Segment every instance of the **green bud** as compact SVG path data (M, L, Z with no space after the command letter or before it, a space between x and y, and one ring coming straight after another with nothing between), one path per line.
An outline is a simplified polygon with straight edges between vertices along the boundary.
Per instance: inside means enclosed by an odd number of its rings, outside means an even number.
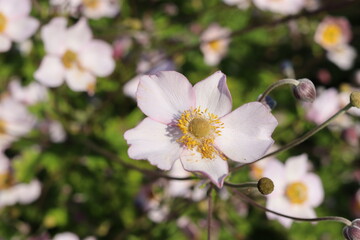
M357 92L352 92L350 96L350 102L354 107L359 108L360 108L360 92L356 91Z
M267 195L273 192L274 188L274 185L272 180L268 178L264 177L258 181L258 182L257 186L260 193L264 195Z

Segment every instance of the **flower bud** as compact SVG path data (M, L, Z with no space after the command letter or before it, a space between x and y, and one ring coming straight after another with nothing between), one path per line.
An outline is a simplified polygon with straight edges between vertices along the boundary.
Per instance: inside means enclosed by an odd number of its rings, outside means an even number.
M350 226L346 226L343 230L343 234L346 240L359 240L360 238L360 219L355 219Z
M264 177L258 181L257 187L260 193L264 195L267 195L273 192L274 188L274 185L272 180L268 178Z
M353 106L357 108L360 108L360 92L356 91L357 92L352 92L350 96L350 102L352 105Z
M316 96L316 90L314 84L308 79L298 79L299 83L298 85L293 87L293 92L295 97L300 100L303 101L308 102L312 102L315 100Z

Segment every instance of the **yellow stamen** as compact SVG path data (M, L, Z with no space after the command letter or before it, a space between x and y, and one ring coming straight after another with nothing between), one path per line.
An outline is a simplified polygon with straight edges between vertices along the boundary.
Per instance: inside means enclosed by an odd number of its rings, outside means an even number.
M0 119L0 135L7 133L6 132L6 122L5 121Z
M339 26L335 24L328 24L330 25L326 26L323 32L322 39L324 45L331 46L336 45L339 41L342 34L342 32Z
M2 173L4 174L0 174L0 190L2 190L10 188L14 183L14 179L12 175L13 174L7 173Z
M200 153L203 159L213 159L217 155L225 159L227 159L214 147L214 143L216 136L221 136L221 129L223 129L223 123L219 119L217 115L207 112L207 110L201 112L200 108L197 108L185 111L184 111L177 123L178 128L179 127L183 134L177 141L184 145L187 149L192 150L194 149Z
M7 24L7 20L5 16L0 11L0 33L4 32L6 28Z
M98 7L100 3L100 1L98 0L83 0L83 3L86 7L94 9L98 8Z
M296 182L289 184L286 188L285 194L289 201L294 204L301 204L305 202L308 198L308 190L306 185L301 182Z
M67 50L64 54L61 59L63 63L66 68L70 68L74 65L77 64L77 54L74 52L70 50Z
M219 51L221 47L220 40L215 40L211 41L208 43L210 47L213 51Z

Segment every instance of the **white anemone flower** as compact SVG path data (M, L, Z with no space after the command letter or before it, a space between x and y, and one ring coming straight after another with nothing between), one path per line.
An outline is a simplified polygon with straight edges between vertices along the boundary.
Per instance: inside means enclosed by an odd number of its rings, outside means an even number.
M47 88L44 86L36 82L32 82L27 86L23 86L21 85L19 80L17 79L13 79L9 84L8 88L9 88L10 95L16 100L26 105L31 105L47 100L48 95Z
M355 48L347 44L344 44L332 49L328 51L326 55L328 59L336 65L341 69L343 70L347 70L351 69L357 56L357 52L356 52Z
M37 29L39 25L39 21L34 18L29 16L31 9L31 0L0 0L0 52L4 52L8 51L11 47L11 42L22 42L26 40L34 34Z
M30 114L25 106L11 97L3 97L0 102L0 149L4 148L5 146L14 141L18 138L26 134L34 127L36 120L34 116Z
M228 5L232 6L236 6L240 9L244 10L248 8L249 8L250 4L250 0L224 0L222 1Z
M224 28L217 24L212 24L202 33L201 38L201 42L200 48L204 56L205 63L211 66L217 65L221 60L227 53L230 40L229 36L230 34L230 29Z
M285 15L291 15L299 13L304 7L305 5L305 0L253 0L254 5L258 8L265 11L268 11Z
M59 233L54 236L53 239L54 240L80 240L80 238L75 234L71 232L62 232L64 233Z
M69 13L75 17L77 13L79 9L82 15L88 18L97 19L104 17L114 18L118 14L120 10L120 6L117 0L51 0L50 3L53 6L59 8L62 12Z
M71 27L67 28L67 20L64 18L54 18L51 22L42 28L41 35L44 42L47 54L42 61L40 67L35 73L35 78L44 85L50 87L58 87L65 81L72 91L87 91L91 93L94 92L96 77L105 77L109 75L113 72L115 65L112 55L113 52L111 46L103 41L93 39L91 30L88 25L86 19L79 20L76 24Z
M273 143L271 135L277 125L277 121L265 105L258 102L247 103L231 112L232 106L232 99L226 83L226 76L219 71L193 86L182 74L171 71L163 71L153 75L148 75L141 77L137 92L137 101L139 107L147 117L136 127L124 133L124 137L130 146L128 152L131 159L146 159L152 164L163 170L170 170L176 160L180 159L181 163L185 170L192 172L199 172L209 177L214 184L221 188L224 180L228 173L228 166L227 159L245 163L251 162L261 157Z
M346 18L342 17L334 17L328 16L322 20L322 21L318 26L316 30L314 38L315 42L324 48L330 50L349 43L351 39L352 35L351 28L350 24Z
M308 158L306 154L303 154L298 156L289 158L284 165L279 161L273 160L268 164L264 173L264 176L269 178L274 182L275 188L273 192L267 196L267 200L266 207L271 210L291 216L303 218L315 218L316 214L314 208L318 206L323 202L324 196L324 192L321 180L316 174L308 172L309 168ZM290 227L293 220L286 218L267 212L268 219L277 219L280 223L286 227Z
M34 201L40 196L41 192L41 183L37 180L33 180L29 183L15 183L14 177L11 168L10 162L8 158L2 153L0 153L0 162L2 166L0 169L0 207L8 206L13 205L18 203L21 204L28 204Z

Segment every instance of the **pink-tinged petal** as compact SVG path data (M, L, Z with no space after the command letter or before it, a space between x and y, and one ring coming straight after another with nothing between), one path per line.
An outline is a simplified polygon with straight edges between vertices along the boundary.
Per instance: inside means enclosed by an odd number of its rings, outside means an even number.
M176 141L180 135L179 130L170 126L157 122L149 118L145 118L138 126L125 132L124 137L127 142L130 146L128 152L130 158L138 160L147 159L151 164L156 166L161 169L166 170L170 170L175 160L179 159L182 149L180 145Z
M0 208L6 206L10 206L16 204L17 200L17 195L16 191L13 186L13 188L11 188L3 190L0 191Z
M290 203L284 197L280 196L275 196L277 197L268 197L266 205L266 208L276 212L288 215L289 213L289 209L291 209ZM291 226L293 221L290 219L268 212L266 212L267 217L270 219L275 219L279 221L282 225L288 228Z
M162 71L164 72L159 72L155 75L146 75L141 77L137 92L137 99L139 108L149 117L157 121L167 124L178 118L184 111L189 109L194 106L195 98L191 85L187 79L182 74L172 71Z
M11 19L16 19L23 16L29 15L29 14L31 10L31 0L4 0L6 1L1 1L0 6L1 12Z
M46 52L60 56L61 55L65 52L66 48L66 43L65 45L66 37L66 31L67 21L65 18L59 17L51 20L51 22L43 27L42 28L41 32L41 36L45 46Z
M7 36L1 35L0 36L0 52L8 52L6 51L10 50L11 46L11 41Z
M10 170L11 166L10 161L1 150L0 155L0 174L4 174L8 172Z
M222 188L225 177L228 175L228 165L227 161L222 159L219 155L212 159L203 159L200 153L196 151L184 150L180 157L181 162L185 170L193 172L199 172L207 176L214 184L220 188Z
M39 181L38 180L34 180L27 184L24 183L14 186L16 193L17 197L17 201L22 204L28 204L35 201L40 196L41 192L41 185Z
M303 177L302 181L307 187L308 193L308 197L307 204L312 207L316 207L320 205L323 202L324 198L324 191L322 183L320 177L313 173L308 173Z
M215 140L215 144L226 156L235 161L242 162L251 162L259 158L264 155L274 142L271 135L277 125L277 120L263 104L258 102L252 102L243 105L224 117L220 118L220 120L223 124L224 128L221 131L221 136L218 136Z
M36 19L32 17L23 17L25 18L20 18L15 21L9 21L9 22L6 29L6 33L12 40L16 42L20 42L24 41L33 35L37 29L39 25L39 21Z
M310 207L307 206L294 204L295 205L291 205L291 207L289 210L288 214L291 216L302 218L316 218L316 214L314 210Z
M38 69L34 74L35 79L37 80L44 85L48 87L57 87L61 85L63 83L65 74L65 70L63 65L60 59L57 57L46 55L48 56L45 56L40 65Z
M110 75L113 71L115 67L115 62L113 58L112 59L113 50L110 45L103 41L97 40L93 40L85 46L83 50L80 54L80 61L82 66L87 69L93 73L97 76L104 77Z
M213 74L207 78L201 81L194 86L195 93L196 99L196 106L202 108L202 110L208 109L209 112L217 115L221 117L231 112L232 106L232 99L228 87L226 83L226 76L220 71Z
M84 46L88 46L87 45L92 38L92 33L90 27L89 27L86 19L82 18L74 25L68 29L67 34L66 43L68 48L76 52L77 52L84 48Z
M65 80L70 89L74 91L87 91L91 89L95 84L96 80L95 76L91 74L91 73L75 67L70 69L66 70L65 75Z
M137 90L140 80L141 75L137 75L126 83L123 87L123 91L124 95L133 98L135 101L136 99L136 94Z
M278 160L274 159L270 159L267 163L266 165L263 173L263 177L265 177L269 178L273 181L274 185L274 190L269 196L281 195L284 193L285 189L287 183L284 181L285 177L285 168L283 163Z
M309 168L307 154L303 154L298 156L292 157L287 160L285 164L286 180L288 182L290 182L301 181L302 179L305 175Z

